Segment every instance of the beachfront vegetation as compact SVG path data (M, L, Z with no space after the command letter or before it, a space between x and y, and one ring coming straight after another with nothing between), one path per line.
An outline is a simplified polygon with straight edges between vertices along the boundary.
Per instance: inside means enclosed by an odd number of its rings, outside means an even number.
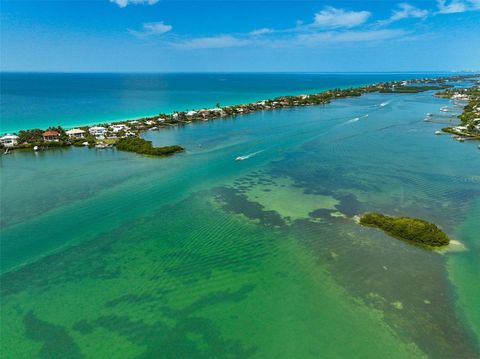
M404 85L398 86L394 86L380 90L379 92L384 93L417 93L434 90L440 90L452 87L451 85L447 85L443 84L444 85L435 85L413 86L408 86Z
M154 147L151 141L144 140L143 138L122 138L117 141L116 148L120 150L138 153L138 154L142 154L154 156L166 156L171 155L178 152L184 151L183 147L177 145L161 147Z
M387 233L394 237L425 246L436 247L444 246L449 244L449 237L434 224L420 219L407 217L397 217L389 216L378 213L367 213L362 216L360 220L360 224L381 229Z

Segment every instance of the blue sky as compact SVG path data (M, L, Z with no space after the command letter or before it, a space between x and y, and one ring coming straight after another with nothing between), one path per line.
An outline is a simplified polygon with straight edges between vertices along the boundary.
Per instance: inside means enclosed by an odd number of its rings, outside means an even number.
M382 0L368 1L264 1L246 0L241 1L165 0L93 0L55 1L1 0L1 37L0 68L4 71L97 71L120 72L221 71L291 71L314 72L349 71L443 71L480 70L480 0L432 0L399 2Z

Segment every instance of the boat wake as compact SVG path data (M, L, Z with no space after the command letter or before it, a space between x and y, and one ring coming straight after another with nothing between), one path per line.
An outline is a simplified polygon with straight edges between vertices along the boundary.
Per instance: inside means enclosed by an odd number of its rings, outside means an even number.
M361 118L358 117L354 118L346 122L347 123L351 123L359 121L360 119Z
M391 101L388 101L384 102L380 104L379 103L379 107L384 107L390 104Z
M352 119L345 122L344 124L348 124L356 122L363 118L367 118L369 115L367 114L359 117L356 117Z
M239 161L246 160L257 155L258 154L262 152L264 152L264 150L259 150L261 151L254 152L243 156L239 156L234 160Z

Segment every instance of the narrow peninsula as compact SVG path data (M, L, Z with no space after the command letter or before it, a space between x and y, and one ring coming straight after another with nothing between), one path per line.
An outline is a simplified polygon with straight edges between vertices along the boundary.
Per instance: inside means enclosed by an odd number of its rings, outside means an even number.
M448 236L434 224L420 219L408 217L397 217L389 216L378 213L365 213L360 219L360 224L365 226L378 228L382 230L393 237L404 240L408 242L418 244L423 246L436 248L445 246L449 244L450 240Z
M160 114L135 120L99 124L92 126L86 126L65 130L62 126L50 127L46 130L38 129L21 130L17 133L7 134L0 138L0 148L4 148L2 153L7 154L16 149L24 149L43 150L56 147L79 146L95 147L101 149L110 148L114 146L119 150L134 152L141 154L156 156L164 156L183 151L182 147L175 145L156 148L149 142L142 139L141 134L145 131L153 131L174 126L178 126L199 121L207 121L220 118L229 118L254 112L304 106L325 105L336 99L360 96L364 94L376 92L405 94L436 90L441 91L447 96L449 89L453 87L449 82L472 79L480 75L464 75L385 82L353 88L328 90L318 93L279 97L247 104L234 105L222 107L218 103L215 108L175 112L170 114Z

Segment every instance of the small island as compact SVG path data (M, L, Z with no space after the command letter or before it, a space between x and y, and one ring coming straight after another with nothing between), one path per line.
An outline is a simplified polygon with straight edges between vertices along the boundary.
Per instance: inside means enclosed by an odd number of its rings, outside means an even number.
M360 224L366 226L379 228L393 237L424 246L431 247L442 247L448 245L450 241L448 236L434 224L420 219L408 217L397 217L389 216L378 213L365 213L360 219Z
M180 152L184 151L183 147L177 145L160 147L154 147L151 141L148 141L142 138L135 137L131 138L122 138L117 141L116 146L118 150L121 150L141 154L153 156L168 156Z

